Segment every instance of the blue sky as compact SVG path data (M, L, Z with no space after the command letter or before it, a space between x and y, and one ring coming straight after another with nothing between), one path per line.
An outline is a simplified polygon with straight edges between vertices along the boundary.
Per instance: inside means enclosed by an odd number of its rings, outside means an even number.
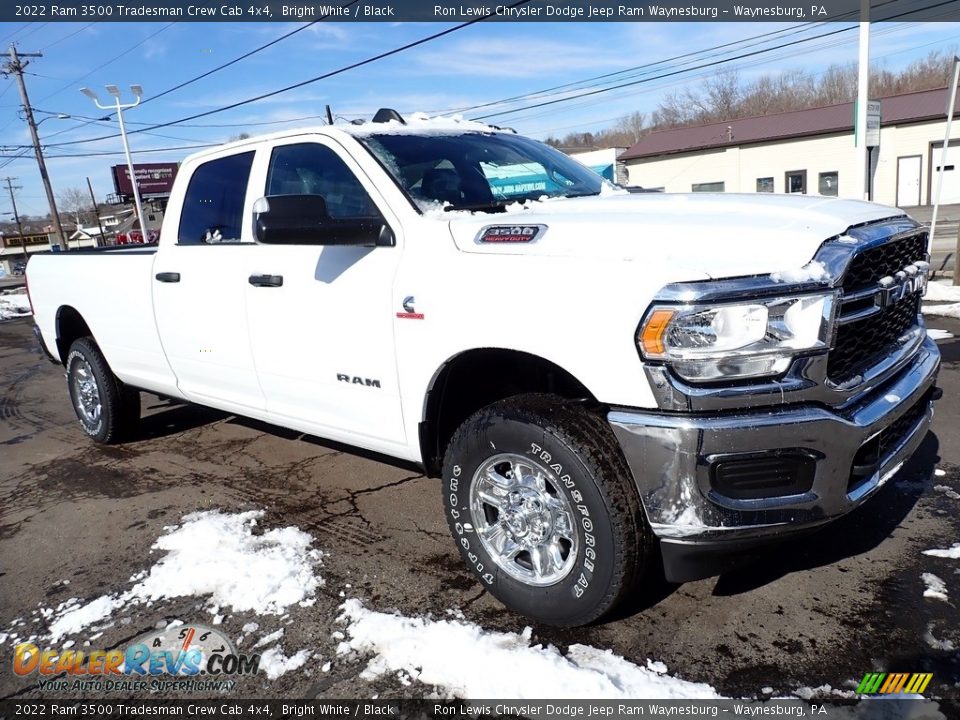
M491 23L483 22L371 65L258 102L181 124L130 136L135 162L180 161L190 149L145 153L150 149L223 142L243 131L254 134L315 123L297 118L323 114L326 103L343 118L368 117L379 107L438 113L509 98L777 31L783 34L754 41L753 50L834 30L845 25L753 23ZM104 84L142 84L146 98L213 68L298 27L295 23L70 23L28 24L0 23L0 44L16 43L20 51L45 53L28 67L27 81L32 105L39 110L40 134L47 148L48 167L55 191L84 186L88 175L100 200L113 191L109 167L123 162L123 154L88 157L55 157L59 155L123 151L120 138L70 145L54 145L118 132L116 122L88 122L104 114L77 90L86 85L105 97ZM440 23L318 23L266 50L194 84L124 114L130 128L179 119L289 85L450 27ZM700 70L546 107L498 116L490 120L538 138L603 127L632 111L651 112L664 93L697 86L712 70ZM894 23L873 26L871 60L894 70L933 50L949 50L960 44L960 23ZM816 74L832 63L855 62L857 50L856 30L728 63L744 77L800 69ZM33 153L16 160L0 159L0 177L15 176L20 214L45 214L47 207ZM18 94L13 79L0 80L0 153L30 142L26 125L18 115ZM518 107L522 102L463 113L467 117ZM0 213L12 210L6 192L0 194ZM676 62L658 68L662 72L680 68Z

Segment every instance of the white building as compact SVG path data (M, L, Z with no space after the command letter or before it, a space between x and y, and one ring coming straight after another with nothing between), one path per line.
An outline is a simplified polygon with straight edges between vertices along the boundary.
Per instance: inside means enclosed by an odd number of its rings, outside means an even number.
M857 157L853 132L854 104L845 104L650 133L619 157L626 165L629 185L663 189L668 192L796 192L854 198ZM871 151L871 197L877 202L904 207L932 204L944 135L948 89L941 89L882 98L880 145ZM960 202L960 138L960 122L954 122L945 166L942 204Z

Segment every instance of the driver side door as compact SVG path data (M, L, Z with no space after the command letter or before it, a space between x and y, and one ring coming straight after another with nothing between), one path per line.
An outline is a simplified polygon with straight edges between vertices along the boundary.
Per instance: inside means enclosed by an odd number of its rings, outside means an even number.
M405 440L393 339L392 287L401 252L400 226L361 169L336 141L318 137L306 142L297 137L277 142L254 170L251 182L262 196L315 196L333 222L346 223L355 219L379 218L393 230L395 246L313 245L309 237L291 238L289 244L260 244L254 274L275 278L273 285L248 285L246 305L255 365L269 414L278 422L314 434L375 449L383 449L382 442L403 446Z

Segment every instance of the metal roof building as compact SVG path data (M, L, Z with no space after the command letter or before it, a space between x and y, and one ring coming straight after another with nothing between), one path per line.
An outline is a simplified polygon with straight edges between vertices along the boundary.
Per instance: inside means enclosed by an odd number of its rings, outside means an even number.
M843 104L650 133L620 156L627 168L629 184L675 192L706 191L721 192L797 192L854 197L856 157L853 130L854 103ZM873 200L893 205L913 206L932 203L931 173L938 168L945 129L947 88L882 98L880 145L871 152L871 187ZM960 202L960 139L960 121L953 126L944 179L943 202Z

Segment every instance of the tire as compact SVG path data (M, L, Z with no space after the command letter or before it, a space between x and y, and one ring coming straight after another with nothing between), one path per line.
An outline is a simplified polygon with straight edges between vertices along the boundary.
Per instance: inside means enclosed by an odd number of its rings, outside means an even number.
M134 435L140 418L140 392L125 385L113 374L101 352L92 338L80 338L70 346L66 362L68 388L72 405L84 432L97 443L110 444L128 439Z
M447 449L443 469L443 496L448 525L465 561L483 586L507 607L530 618L555 626L587 625L612 609L637 582L655 545L628 468L612 432L604 420L582 407L552 395L522 395L487 406L466 420L456 432Z

